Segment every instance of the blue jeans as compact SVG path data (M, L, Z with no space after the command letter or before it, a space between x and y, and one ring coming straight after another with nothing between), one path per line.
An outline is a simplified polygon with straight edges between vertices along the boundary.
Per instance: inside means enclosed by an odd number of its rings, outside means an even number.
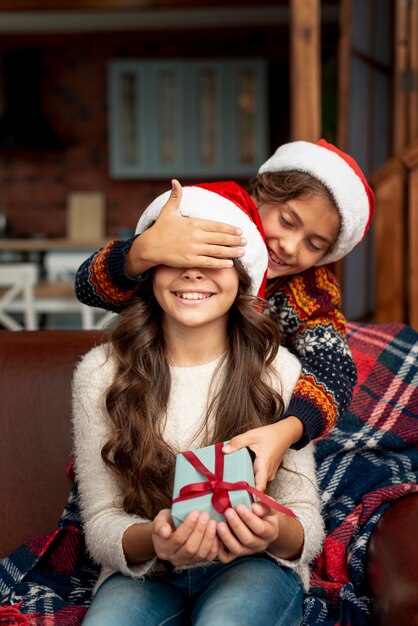
M209 565L160 575L152 575L144 579L134 580L119 573L111 576L100 587L83 621L83 626L191 626L234 626L265 626L300 626L302 619L302 606L303 592L300 579L291 569L280 566L271 559L260 556L251 556L237 559L229 564L213 563Z

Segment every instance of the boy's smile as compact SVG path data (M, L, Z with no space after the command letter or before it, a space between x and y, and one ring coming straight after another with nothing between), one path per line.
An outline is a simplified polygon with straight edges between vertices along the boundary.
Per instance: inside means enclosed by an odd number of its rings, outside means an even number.
M263 223L269 257L268 278L272 278L299 273L318 263L329 251L337 238L340 226L340 217L336 209L324 201L322 197L315 195L310 195L280 203L265 202L259 206L259 212Z

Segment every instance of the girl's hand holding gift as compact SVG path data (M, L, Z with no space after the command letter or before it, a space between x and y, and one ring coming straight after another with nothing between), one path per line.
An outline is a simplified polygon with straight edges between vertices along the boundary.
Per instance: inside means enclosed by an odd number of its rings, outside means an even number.
M213 561L217 556L219 543L216 534L216 521L210 519L209 514L205 512L192 511L176 530L172 524L170 509L164 509L155 517L152 527L152 539L157 556L162 560L168 561L175 566L190 565L204 561Z
M302 526L296 519L283 515L261 502L257 502L252 505L252 511L243 505L239 505L234 509L228 509L224 514L227 521L218 523L217 530L220 540L221 540L217 556L219 561L227 563L239 557L262 552L266 550L279 557L289 559L297 558L302 552L304 537L304 532ZM281 531L286 540L282 543Z

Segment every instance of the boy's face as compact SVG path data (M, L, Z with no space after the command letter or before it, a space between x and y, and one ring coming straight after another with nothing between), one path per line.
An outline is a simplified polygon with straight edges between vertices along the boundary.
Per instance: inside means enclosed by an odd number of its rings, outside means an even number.
M258 206L265 233L269 259L268 271L267 275L268 279L299 273L318 263L330 249L337 238L340 226L340 218L336 209L329 205L323 197L316 195L303 196L281 203L265 202Z

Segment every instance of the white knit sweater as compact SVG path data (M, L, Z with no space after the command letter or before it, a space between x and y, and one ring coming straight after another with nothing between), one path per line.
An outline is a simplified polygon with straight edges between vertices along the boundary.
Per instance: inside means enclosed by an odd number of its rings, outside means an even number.
M76 469L87 547L92 557L103 568L96 588L112 573L118 571L130 577L140 577L156 568L158 563L157 558L135 565L127 565L122 546L123 534L130 525L148 520L125 512L121 506L122 496L116 479L102 461L101 449L109 434L109 421L104 402L105 392L113 377L114 367L112 359L107 359L106 347L100 346L90 351L77 366L73 382L73 421ZM275 560L295 570L299 574L306 590L309 580L308 562L319 552L323 539L323 527L317 491L312 443L300 450L289 450L283 460L283 466L295 471L279 470L275 480L270 484L269 492L275 499L293 510L304 528L304 549L299 559L289 561L281 559ZM214 373L218 371L219 358L209 363L192 367L171 367L172 382L171 393L164 437L178 451L200 447L203 443L195 437L206 411L209 387ZM280 348L275 364L279 377L272 382L280 391L287 406L300 372L300 363L284 348Z

